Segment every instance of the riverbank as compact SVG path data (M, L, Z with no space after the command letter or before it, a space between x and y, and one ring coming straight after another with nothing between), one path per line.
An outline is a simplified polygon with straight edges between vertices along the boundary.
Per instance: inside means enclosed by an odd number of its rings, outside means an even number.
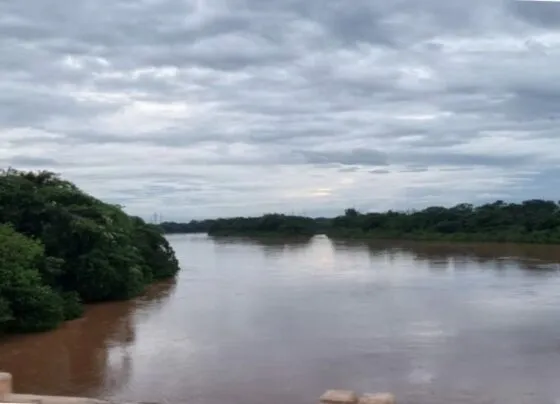
M431 206L421 210L394 211L362 213L354 209L347 209L344 214L334 217L321 217L289 216L281 214L268 214L257 217L225 218L197 221L186 223L164 222L160 226L164 232L186 232L199 231L214 235L231 236L286 237L325 234L333 238L410 240L429 241L496 242L543 244L560 244L560 204L554 201L534 199L516 203L509 203L498 201L478 206L465 203L450 207Z
M269 232L263 233L253 232L249 233L237 232L226 232L215 234L211 234L203 232L195 233L171 233L166 235L171 236L176 236L192 234L197 234L206 235L212 238L219 239L229 239L269 240L300 241L302 242L309 241L315 236L325 236L333 240L342 240L377 241L377 240L401 242L411 241L430 242L473 243L529 244L534 245L560 245L560 237L553 234L542 233L520 234L506 233L500 234L462 233L448 234L426 233L372 232L365 232L354 230L339 230L305 236L282 233L275 233Z
M297 234L281 232L247 232L225 231L218 232L206 233L208 236L218 238L233 237L240 238L251 238L274 239L283 239L288 238L294 240L310 240L314 236L319 234L312 234L314 233L306 234Z
M457 233L449 234L427 233L410 233L388 232L365 232L353 230L344 231L340 231L330 232L326 234L330 239L345 240L363 240L412 241L445 242L492 243L509 243L551 245L560 244L560 238L556 234L552 234L545 232L537 232L528 234L510 233Z

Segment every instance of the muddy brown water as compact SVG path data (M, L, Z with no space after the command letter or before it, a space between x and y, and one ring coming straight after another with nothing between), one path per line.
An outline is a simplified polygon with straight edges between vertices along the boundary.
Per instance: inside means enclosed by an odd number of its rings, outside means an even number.
M402 403L560 403L560 246L493 245L386 242L334 242L322 236L309 241L264 241L245 239L214 239L201 235L178 235L169 237L184 268L176 280L155 286L144 296L133 301L90 306L85 317L48 333L0 339L0 369L13 373L17 390L24 393L78 395L127 400L201 404L280 404L313 403L328 388L394 392Z

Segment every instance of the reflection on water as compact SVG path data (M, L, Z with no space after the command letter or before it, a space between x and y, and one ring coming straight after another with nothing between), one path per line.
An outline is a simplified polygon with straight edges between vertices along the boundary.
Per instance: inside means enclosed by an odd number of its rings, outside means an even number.
M560 248L553 246L451 244L399 242L334 242L324 237L296 241L173 235L169 237L184 268L176 282L158 286L146 296L135 301L92 306L85 317L51 333L0 340L0 368L13 372L18 390L42 393L89 395L131 400L201 403L313 403L326 388L346 388L361 391L393 391L404 403L554 403L560 399L560 386L555 380L560 371Z
M130 354L128 350L136 342L136 323L142 320L143 314L156 315L175 288L175 281L167 281L150 288L146 295L133 301L102 304L89 307L84 318L64 324L61 328L51 332L35 335L13 336L0 340L0 369L13 373L16 391L41 394L82 394L88 396L97 396L108 390L127 383L130 375Z
M312 239L305 237L284 239L286 238L268 237L233 237L211 236L208 238L217 245L220 246L241 244L256 245L262 248L263 252L268 255L272 255L284 252L302 250L308 247Z
M505 269L513 265L519 268L529 270L560 270L560 247L547 245L515 244L491 243L482 244L468 243L421 242L407 241L378 241L368 242L337 240L332 241L336 249L368 250L373 256L388 255L396 258L410 255L415 262L424 262L436 269L450 269L453 265L461 265L467 268L471 268L472 264L480 264L480 268L485 269L491 266L495 269Z

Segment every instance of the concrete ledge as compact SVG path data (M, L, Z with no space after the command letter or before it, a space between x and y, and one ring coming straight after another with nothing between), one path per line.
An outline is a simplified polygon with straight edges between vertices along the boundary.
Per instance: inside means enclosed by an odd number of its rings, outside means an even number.
M321 403L328 404L355 404L358 402L358 398L353 391L345 390L329 390L323 394L320 399Z
M21 404L115 404L110 401L81 397L52 396L25 394L13 394L12 374L0 372L0 403ZM388 393L366 394L359 398L353 391L347 390L327 390L320 398L320 402L324 404L396 404L396 400L393 394Z
M0 403L31 404L111 404L107 401L80 397L54 396L23 394L13 394L12 374L0 372Z
M395 404L396 400L394 395L389 393L379 393L377 394L365 394L359 399L358 404Z
M320 398L320 402L324 404L396 404L396 400L394 395L390 393L365 394L359 398L357 396L353 391L345 390L327 390Z
M21 404L31 403L38 404L109 404L108 401L79 397L55 396L34 395L28 394L11 394L4 397L2 401L7 402Z
M2 399L6 396L12 394L12 378L11 374L7 373L0 373L0 399Z

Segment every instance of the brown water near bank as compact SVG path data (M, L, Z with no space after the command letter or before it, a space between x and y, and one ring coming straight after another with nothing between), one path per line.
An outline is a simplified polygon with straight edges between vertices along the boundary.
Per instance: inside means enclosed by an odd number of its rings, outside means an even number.
M0 369L13 373L17 391L41 394L74 395L145 401L205 403L313 403L326 388L345 388L360 391L393 391L403 403L560 403L560 291L560 246L493 245L385 242L334 242L319 236L308 243L276 240L214 239L199 235L169 237L184 268L176 281L156 286L145 296L134 301L90 306L85 317L50 333L12 337L0 340Z

